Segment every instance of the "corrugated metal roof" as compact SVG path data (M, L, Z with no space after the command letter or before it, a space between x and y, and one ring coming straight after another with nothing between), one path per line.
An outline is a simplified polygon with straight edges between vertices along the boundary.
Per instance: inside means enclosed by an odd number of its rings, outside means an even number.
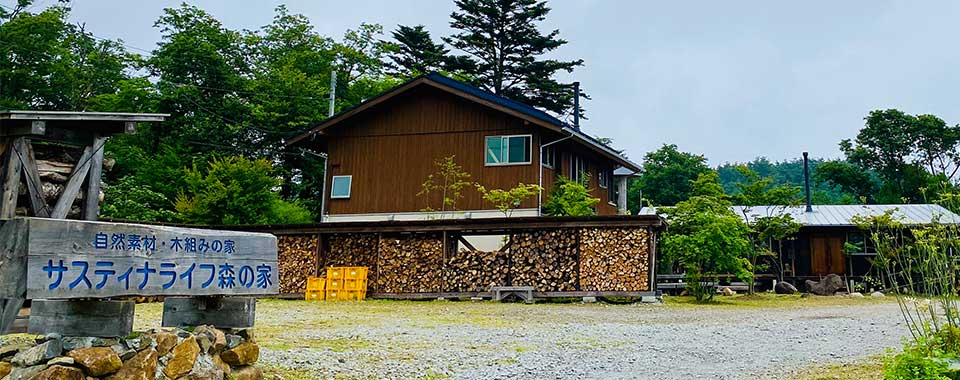
M782 210L788 213L797 221L805 226L854 226L852 219L857 216L876 216L881 215L890 210L894 210L893 217L905 224L929 224L936 221L949 224L960 224L960 216L951 212L940 205L930 204L892 204L890 205L812 205L813 212L805 212L805 206L792 207L776 206L732 206L733 210L739 215L746 215L747 220L759 217L779 214ZM656 214L656 207L643 207L638 214L643 215Z

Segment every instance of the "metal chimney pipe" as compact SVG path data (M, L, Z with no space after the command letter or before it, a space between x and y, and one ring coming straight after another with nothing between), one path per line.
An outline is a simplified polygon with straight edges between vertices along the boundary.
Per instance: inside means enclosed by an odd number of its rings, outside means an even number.
M580 116L579 112L580 108L580 81L575 81L577 82L573 82L574 94L574 101L573 99L574 104L573 109L574 107L574 128L579 130L580 126L579 122Z
M813 212L811 198L810 188L808 156L808 152L802 152L803 159L804 181L804 187L806 202L806 212Z
M337 79L337 73L335 69L331 73L331 77L329 99L329 106L328 117L332 117L335 113L335 102Z

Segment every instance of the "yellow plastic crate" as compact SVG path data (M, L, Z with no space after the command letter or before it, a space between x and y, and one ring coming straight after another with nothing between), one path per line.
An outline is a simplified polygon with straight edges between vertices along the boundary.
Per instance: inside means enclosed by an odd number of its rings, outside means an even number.
M359 280L361 279L344 279L342 290L353 291L361 290L365 291L367 284L365 279Z
M333 280L340 280L344 278L344 271L345 273L344 267L327 267L326 272L326 277L328 281Z
M323 291L307 291L305 294L305 300L312 301L317 301L324 300L325 298L325 292Z
M323 292L325 289L326 279L322 277L314 277L312 276L307 279L306 292L316 291Z
M344 280L364 280L367 278L368 268L366 267L345 267L341 269L343 269L344 273Z
M326 289L324 290L342 290L344 285L344 280L340 279L329 279L328 277L326 284Z

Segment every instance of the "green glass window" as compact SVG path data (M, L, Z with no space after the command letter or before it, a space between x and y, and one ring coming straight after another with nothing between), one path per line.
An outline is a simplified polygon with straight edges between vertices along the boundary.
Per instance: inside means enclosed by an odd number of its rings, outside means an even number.
M531 162L531 136L527 135L520 135L518 136L488 136L485 140L485 164L490 165L521 164Z

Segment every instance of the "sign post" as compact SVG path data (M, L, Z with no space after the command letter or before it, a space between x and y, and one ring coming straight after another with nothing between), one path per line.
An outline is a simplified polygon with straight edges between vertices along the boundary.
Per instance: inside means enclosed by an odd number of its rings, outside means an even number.
M40 334L52 332L68 335L121 336L131 333L133 309L121 301L76 303L75 300L98 300L131 296L168 296L164 309L164 327L191 324L213 324L222 327L251 327L254 321L255 296L278 294L277 242L275 236L268 234L118 223L38 218L19 218L6 221L0 229L0 236L17 236L1 254L11 257L8 261L22 265L0 265L0 298L9 297L2 291L25 285L27 299L35 300L28 331ZM105 315L115 315L114 328L92 334L86 326L92 323L103 325ZM14 272L18 271L27 275L18 279ZM236 296L247 297L238 299L224 298ZM199 299L175 297L204 297Z

